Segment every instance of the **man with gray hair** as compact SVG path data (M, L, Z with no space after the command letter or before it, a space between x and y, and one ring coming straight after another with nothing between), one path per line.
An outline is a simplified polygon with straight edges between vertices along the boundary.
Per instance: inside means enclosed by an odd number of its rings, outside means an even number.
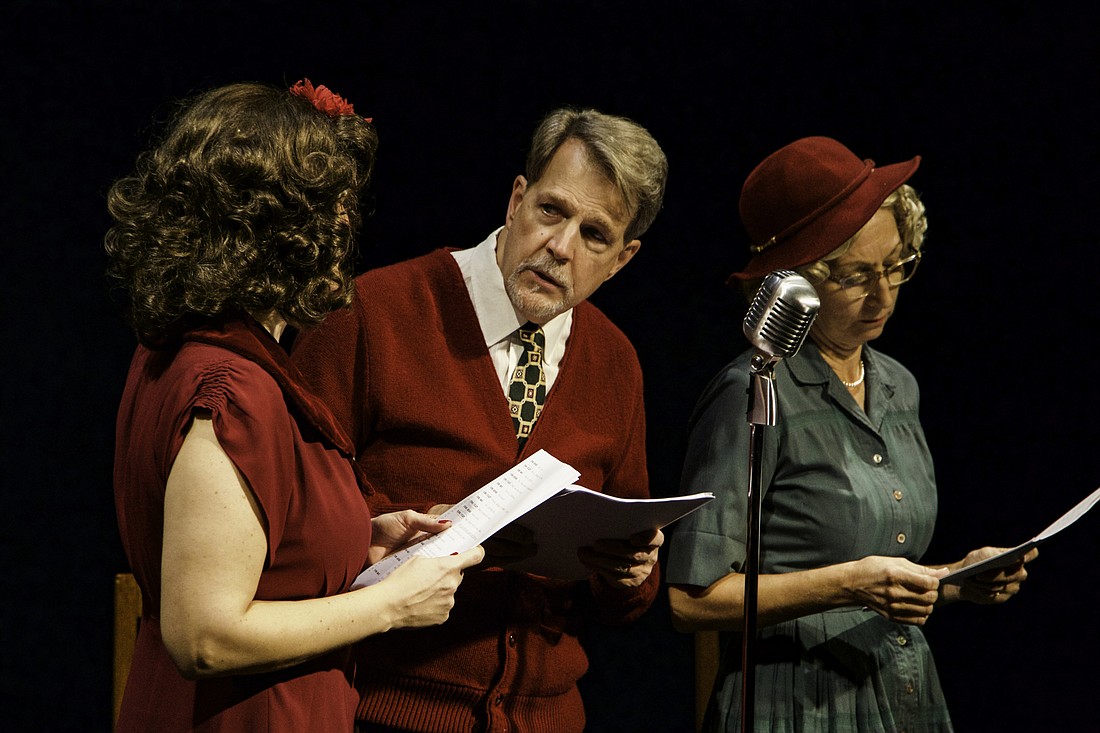
M514 179L504 224L471 250L442 250L359 276L352 308L332 314L320 328L300 334L292 356L354 439L372 513L411 508L438 513L542 448L575 468L584 487L629 499L648 497L642 376L636 355L626 336L586 299L633 258L661 205L667 176L666 156L646 130L626 118L566 108L548 114L533 136L525 174ZM436 628L382 635L357 648L360 731L503 731L541 733L582 733L586 720L577 682L588 666L578 635L590 622L620 624L634 620L649 607L658 589L657 555L664 538L659 530L606 540L577 553L590 575L580 582L507 571L508 562L536 551L529 538L513 531L486 542L487 559L479 572L467 573L448 623Z

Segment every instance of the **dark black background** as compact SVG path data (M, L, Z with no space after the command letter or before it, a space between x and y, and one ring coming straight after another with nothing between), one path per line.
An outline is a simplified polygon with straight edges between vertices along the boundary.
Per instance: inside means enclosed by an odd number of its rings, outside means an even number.
M378 211L363 228L363 267L404 259L440 246L471 246L502 221L513 176L521 172L528 135L541 115L558 104L590 105L642 121L662 143L672 166L666 205L631 265L592 298L634 340L646 374L652 485L655 493L676 493L688 414L705 381L742 348L741 303L722 281L746 259L736 203L743 178L764 155L800 136L829 135L882 164L924 156L914 182L929 209L927 257L878 346L910 367L922 384L922 416L937 463L942 512L927 562L955 560L973 546L1022 543L1098 485L1100 467L1092 416L1098 404L1093 362L1097 286L1097 50L1095 26L1077 3L590 2L533 0L420 3L173 2L8 0L3 11L2 308L3 626L0 641L5 729L24 731L107 730L109 718L112 576L126 569L115 526L110 480L114 414L133 343L104 295L101 280L106 187L129 167L176 99L230 81L289 83L306 76L343 94L374 119L383 143L374 192ZM959 731L1079 731L1094 725L1098 535L1095 515L1047 543L1021 596L1001 608L956 605L936 611L927 629ZM629 632L617 632L593 651L594 663L609 671L588 683L593 730L684 731L691 726L690 641L670 630L663 602Z

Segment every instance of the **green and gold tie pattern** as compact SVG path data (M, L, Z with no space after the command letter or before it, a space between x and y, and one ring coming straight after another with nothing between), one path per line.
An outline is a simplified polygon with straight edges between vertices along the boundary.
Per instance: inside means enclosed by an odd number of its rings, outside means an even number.
M543 368L543 351L545 347L545 337L540 327L529 321L517 331L523 347L523 351L513 372L508 391L509 407L516 433L520 446L524 444L541 412L546 394L545 374Z

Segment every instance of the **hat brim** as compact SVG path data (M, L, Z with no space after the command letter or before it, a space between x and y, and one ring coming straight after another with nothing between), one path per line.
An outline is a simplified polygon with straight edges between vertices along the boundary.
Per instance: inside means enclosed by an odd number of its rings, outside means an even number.
M888 196L908 180L918 168L921 160L919 155L908 161L874 168L869 176L848 196L809 222L796 232L752 257L743 270L731 274L727 280L728 285L738 285L743 281L761 278L776 270L793 269L819 260L835 250L857 233L874 215Z

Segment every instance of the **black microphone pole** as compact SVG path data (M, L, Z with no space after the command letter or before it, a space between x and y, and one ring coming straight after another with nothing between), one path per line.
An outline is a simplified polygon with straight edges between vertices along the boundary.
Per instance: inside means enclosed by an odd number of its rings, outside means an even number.
M742 660L742 703L741 732L753 731L755 692L755 651L757 632L758 581L760 558L760 543L763 445L765 427L776 425L776 392L774 378L774 363L757 356L753 357L750 373L750 405L748 416L750 427L748 499L748 517L745 567Z
M820 307L820 300L808 281L791 270L779 270L768 275L756 294L744 322L744 332L756 350L750 362L749 407L747 416L750 428L746 556L744 568L741 721L741 733L749 733L754 729L755 687L755 650L757 639L758 582L760 566L761 507L763 490L762 479L765 428L775 426L777 415L777 395L774 374L775 364L783 358L794 355L801 346Z

